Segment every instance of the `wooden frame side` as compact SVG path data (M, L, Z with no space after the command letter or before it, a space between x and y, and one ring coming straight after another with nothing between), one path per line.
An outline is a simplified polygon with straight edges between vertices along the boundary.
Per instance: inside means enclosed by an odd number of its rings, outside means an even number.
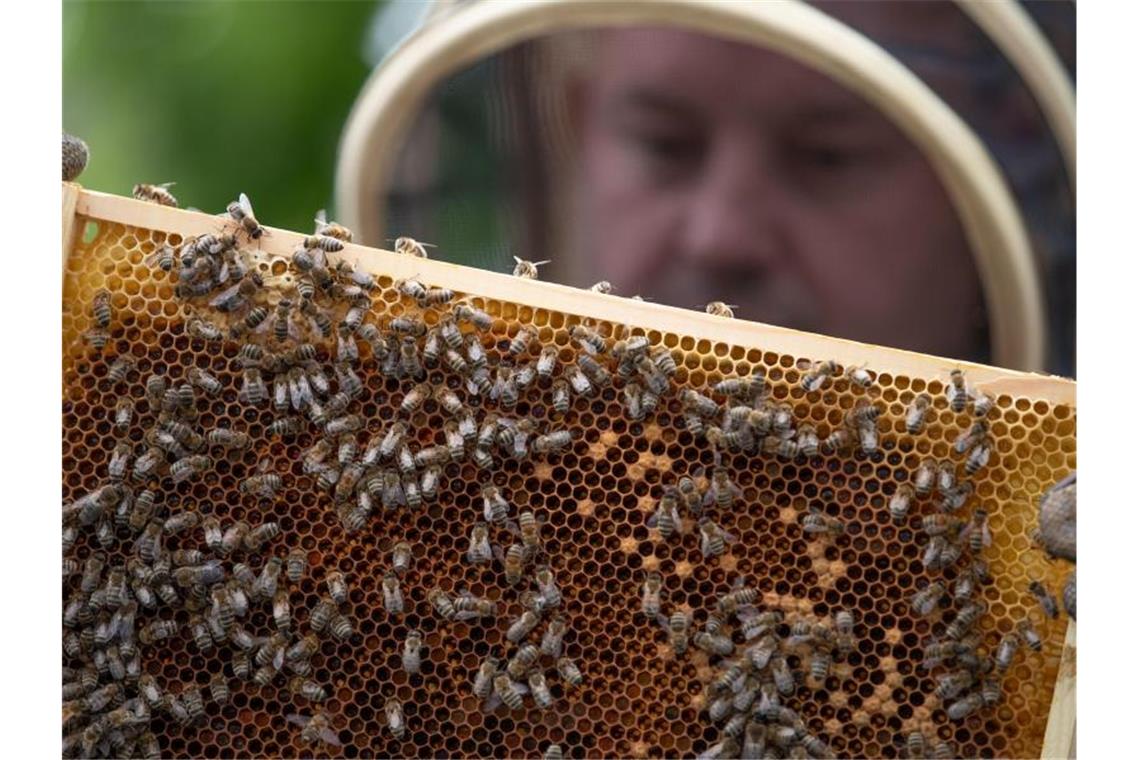
M1048 720L1041 753L1042 760L1062 760L1076 757L1076 731L1077 709L1076 671L1077 667L1076 630L1076 622L1070 619L1063 647Z
M76 183L64 182L62 186L62 258L63 270L66 271L66 264L69 256L74 247L75 238L78 233L76 222L77 206L82 193L82 187Z
M847 366L867 364L879 373L946 378L953 367L966 369L972 385L995 395L1006 394L1076 407L1075 381L1058 377L1026 373L792 330L743 320L724 319L696 311L594 293L587 290L536 280L529 280L433 260L418 258L353 244L337 255L373 273L397 279L421 278L435 286L446 287L463 293L640 328L650 332L672 332L703 340L755 347L806 358L830 357ZM188 236L220 231L222 222L218 217L91 191L81 191L77 212L93 218ZM259 240L262 252L287 259L305 235L267 226L268 233Z

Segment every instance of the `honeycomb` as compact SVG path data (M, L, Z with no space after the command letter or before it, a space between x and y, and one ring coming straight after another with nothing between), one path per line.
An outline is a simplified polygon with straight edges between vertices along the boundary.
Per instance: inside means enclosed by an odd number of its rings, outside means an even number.
M497 457L491 470L480 470L469 460L444 465L438 496L418 509L376 510L362 530L346 532L328 493L317 488L300 460L316 439L310 428L290 439L269 435L273 406L250 407L239 400L238 341L206 342L188 335L187 322L202 313L176 298L172 280L146 261L163 244L179 247L187 230L218 232L219 219L122 201L106 207L133 209L123 218L80 204L75 242L65 262L63 310L63 502L68 505L102 484L119 439L111 413L123 396L137 402L127 438L139 443L147 421L145 380L154 373L176 380L195 367L214 373L223 389L196 398L197 429L228 427L248 433L253 445L218 459L208 473L160 487L161 503L226 523L277 521L282 531L261 550L264 557L301 547L309 563L299 583L285 582L297 629L305 631L333 570L344 573L355 634L348 642L323 636L309 677L329 693L322 705L336 742L307 743L289 715L311 715L316 707L278 682L266 687L229 677L229 701L205 700L205 719L187 726L156 710L148 722L162 757L392 756L538 757L557 745L567 757L699 756L721 739L707 712L707 686L723 663L692 645L678 657L661 625L641 614L642 584L648 572L662 575L662 610L690 612L693 632L705 624L720 597L743 583L759 592L757 604L792 619L831 620L843 608L853 613L855 646L821 683L803 677L803 662L789 704L835 756L906 757L905 735L918 729L967 757L1031 757L1040 753L1065 633L1065 618L1046 619L1026 587L1034 579L1060 590L1068 570L1031 548L1037 498L1076 467L1075 408L1056 400L1002 391L989 417L994 453L975 479L974 505L989 509L993 542L984 552L993 579L979 588L987 607L977 626L988 652L1028 617L1044 639L1039 652L1022 647L1002 683L1002 702L953 721L935 691L938 672L922 668L924 646L944 634L960 605L946 600L928 617L915 613L910 597L936 578L951 585L963 564L936 572L923 567L923 520L935 507L920 499L901 525L890 519L888 499L928 458L952 459L955 439L974 421L969 411L952 412L945 393L949 367L931 359L926 375L871 372L867 389L840 378L809 394L802 386L803 374L826 356L798 356L638 325L631 328L669 351L677 365L671 389L643 421L629 419L619 386L575 398L564 416L551 411L549 387L540 383L521 394L513 415L574 433L572 445L560 453L524 458ZM730 508L707 510L731 537L720 556L706 557L694 519L685 515L679 534L665 540L650 519L665 488L690 475L704 489L718 458L707 440L688 431L680 391L763 373L773 401L790 406L797 425L815 423L823 440L862 399L881 405L878 450L823 453L810 459L725 451L720 461L741 493ZM510 585L499 561L473 565L464 559L472 526L483 519L482 494L488 480L499 486L513 518L528 508L539 519L541 554L561 589L565 653L577 663L584 682L568 686L552 665L545 670L554 705L540 710L529 694L519 710L490 709L471 687L486 656L509 657L508 628L522 612L524 584ZM509 358L507 347L523 326L538 332L530 356L551 344L567 366L581 353L570 331L583 322L611 341L632 327L472 293L459 295L494 318L482 341L487 352ZM175 636L140 650L142 670L170 692L207 688L214 676L231 674L234 654L223 647L200 652L179 609ZM384 376L363 348L359 370L366 391L350 407L366 422L359 439L401 417L398 406L415 381ZM65 556L64 603L78 591L86 558L102 550L110 564L129 560L134 539L118 535L104 545L82 530ZM364 259L378 279L371 319L385 319L419 311L396 287L386 253ZM495 620L446 621L427 596L436 586L454 596L464 590L497 603ZM412 546L412 566L400 577L405 612L386 612L383 579L401 540ZM444 444L445 415L431 399L409 419L418 445ZM109 291L114 315L105 347L96 351L84 337L93 327L91 304L100 288ZM273 230L262 243L265 276L288 277L289 233ZM259 499L239 486L267 461L284 483L275 499ZM934 398L923 433L909 435L903 418L912 399L924 391ZM807 535L803 516L813 510L843 521L838 536ZM403 644L410 630L423 634L422 667L411 675L402 666ZM389 729L386 707L393 698L401 704L407 728L398 739ZM117 385L106 376L116 357L133 356L135 368ZM266 607L245 621L254 635L268 635L274 625ZM168 549L203 548L200 529L168 542ZM492 525L492 541L504 548L515 540L510 531ZM445 385L449 373L437 367L428 380ZM546 620L526 640L539 644ZM428 309L424 318L433 324L444 311ZM140 608L139 628L156 616ZM82 667L65 649L64 666ZM328 364L331 349L321 346L318 359ZM472 401L482 415L497 407Z

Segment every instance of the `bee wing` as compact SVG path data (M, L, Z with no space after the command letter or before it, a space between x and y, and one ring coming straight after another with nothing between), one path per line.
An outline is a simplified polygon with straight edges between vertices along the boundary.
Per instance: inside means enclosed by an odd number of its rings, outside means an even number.
M517 682L512 681L511 685L514 690L518 693L524 696L530 693L530 688L525 684Z
M311 721L312 716L301 715L299 714L290 713L285 716L286 721L303 727Z
M987 547L991 545L992 541L992 535L990 530L987 524L983 524L981 528L983 546Z
M655 512L650 515L647 521L647 527L652 528L658 527L659 519L659 512Z
M319 731L319 737L324 741L335 746L340 747L344 745L340 740L337 733L329 728L324 728Z
M509 532L516 536L521 536L521 529L517 523L512 520L508 520L505 524L505 526Z
M251 204L247 195L244 192L239 194L239 204L243 211L250 217L254 217L254 213Z
M273 664L276 670L280 671L284 664L285 651L285 647L279 647L274 655Z
M503 551L501 547L497 545L492 545L492 553L496 560L497 560L501 563L505 563L505 556Z
M714 503L716 498L716 488L710 485L710 486L706 491L702 500L702 506L707 507Z
M493 688L483 705L482 710L485 714L490 714L494 712L502 702L502 700Z
M656 620L658 623L667 633L670 632L669 620L663 613L658 613Z
M315 231L319 233L320 229L326 225L327 225L327 215L326 210L322 208L317 211L314 220L316 227Z
M209 306L217 308L226 303L238 290L241 284L240 282L228 288L214 298L209 302Z
M738 540L737 536L726 531L722 529L720 529L721 536L726 543L734 543Z
M176 182L168 182L157 185L158 188L167 189L176 185Z

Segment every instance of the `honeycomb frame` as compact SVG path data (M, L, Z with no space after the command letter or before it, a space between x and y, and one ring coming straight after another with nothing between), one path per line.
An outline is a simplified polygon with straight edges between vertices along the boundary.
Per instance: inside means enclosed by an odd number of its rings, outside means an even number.
M414 683L393 664L396 640L407 627L357 613L370 661L356 662L344 646L323 649L325 674L334 686L331 707L353 756L425 754L538 756L547 742L565 743L568 756L644 756L696 754L712 740L701 706L700 680L710 674L707 657L673 660L662 632L636 620L638 579L646 568L673 569L666 591L683 606L697 610L738 575L773 569L767 556L800 547L800 559L766 587L766 599L774 606L808 615L883 591L884 578L902 576L915 557L905 549L881 567L874 552L903 543L887 521L857 514L886 511L882 493L867 499L860 489L892 455L896 470L913 468L917 454L888 453L875 464L860 456L830 457L811 467L774 461L739 468L747 499L782 535L763 534L751 513L731 516L742 539L727 556L705 563L692 543L666 545L644 524L653 503L648 486L701 462L677 463L678 435L666 424L619 424L621 398L612 393L607 403L580 404L576 414L606 428L573 452L594 474L575 485L557 457L508 472L510 491L530 492L534 511L548 513L548 531L565 554L563 569L607 581L614 590L565 583L568 615L583 622L568 639L592 688L555 691L557 710L545 713L529 708L522 717L483 716L462 682L452 692L421 679L428 700L409 715L409 739L395 743L382 731L384 690L368 696L366 682L384 672L398 695L412 697ZM684 386L700 387L762 367L768 371L776 396L823 423L852 401L852 388L815 392L828 411L818 416L796 382L809 362L831 358L846 366L867 366L894 419L914 393L926 389L938 396L950 368L964 369L972 386L998 397L996 464L991 464L980 496L1005 503L993 526L991 609L981 626L990 636L1012 629L1012 611L1031 609L1023 588L1027 573L1058 586L1064 572L1037 552L1025 554L1038 496L1075 465L1075 383L1065 380L952 361L709 315L349 245L339 255L390 283L409 276L471 296L496 316L495 335L505 340L519 321L538 325L541 339L565 340L569 327L586 319L611 330L630 324L677 355ZM96 386L81 336L90 325L89 298L99 286L111 288L117 310L131 313L133 322L112 332L112 341L144 360L186 364L174 348L190 349L178 326L184 308L148 276L143 258L161 240L220 231L220 218L82 190L64 183L64 496L72 498L97 482L86 452L111 449L106 427L91 420L96 410L82 398ZM940 711L906 695L921 681L898 655L900 644L918 650L930 627L895 608L906 596L871 612L908 628L882 630L849 671L869 680L845 693L806 692L811 724L841 742L839 753L899 756L894 734ZM1054 686L1074 676L1067 666L1075 649L1075 624L1036 620L1046 640L1041 651L1010 670L1021 683L1006 689L1005 718L968 718L969 730L940 723L968 756L1067 756L1076 714L1070 690ZM175 724L159 737L164 756L303 755L315 750L300 743L297 730L274 717L302 706L248 689L234 708L210 708L211 726L190 739ZM354 576L353 600L360 611L377 606L378 582L354 567L383 568L393 528L424 540L432 527L403 514L389 527L374 519L364 535L345 538L319 499L292 489L284 500L294 511L278 516L284 527L310 530L303 544L324 568L338 567ZM422 592L415 601L432 658L431 674L467 679L485 646L447 640L454 632L434 624ZM855 515L861 535L841 537L834 546L796 536L795 511L830 487L844 517ZM303 235L270 227L259 248L270 257L286 257ZM941 406L934 426L943 436L926 447L937 455L952 441L954 415ZM221 488L184 488L179 493L204 503L224 493ZM438 536L445 547L464 545L464 528ZM489 594L501 592L492 573L474 581ZM169 661L144 663L150 672L167 674L178 669ZM191 349L193 364L220 366L221 360ZM1002 741L980 747L976 736L994 733ZM894 662L895 678L868 679ZM580 535L592 535L598 546L579 547ZM311 578L300 590L307 599L315 596ZM744 551L744 536L758 542L755 552ZM374 303L390 307L399 300L385 295ZM272 454L285 454L283 444L271 443ZM596 619L585 621L585 608L596 609ZM165 351L156 342L170 332ZM780 483L784 499L770 494Z

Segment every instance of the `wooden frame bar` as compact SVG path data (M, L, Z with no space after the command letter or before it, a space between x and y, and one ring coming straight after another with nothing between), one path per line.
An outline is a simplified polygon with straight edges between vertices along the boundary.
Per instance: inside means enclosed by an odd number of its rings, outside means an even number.
M799 357L829 356L846 365L870 364L876 372L945 376L955 367L967 368L973 385L996 394L1004 393L1076 407L1076 384L1072 380L968 363L745 321L719 318L704 313L601 294L557 284L531 280L349 244L340 255L372 273L397 279L414 277L467 294L644 328L651 331L672 331L705 340L755 346ZM220 230L220 218L82 189L77 184L63 184L63 268L72 252L80 217L191 236ZM1076 757L1076 623L1069 623L1042 749L1041 758ZM270 227L260 241L261 249L271 256L288 257L304 235Z

